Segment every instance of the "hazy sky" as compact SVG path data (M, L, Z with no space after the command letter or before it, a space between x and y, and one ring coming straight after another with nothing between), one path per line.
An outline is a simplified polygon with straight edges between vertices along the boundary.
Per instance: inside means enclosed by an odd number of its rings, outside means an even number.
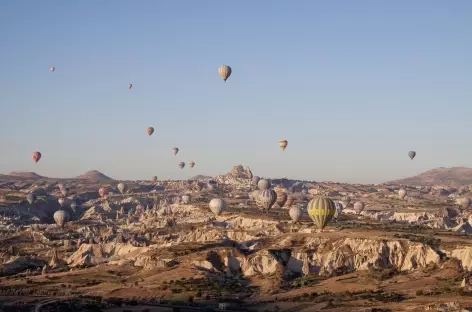
M116 179L188 178L197 174L218 174L226 172L235 164L249 165L255 175L346 182L374 183L413 175L435 167L472 166L472 129L469 122L472 111L472 1L468 0L370 0L313 0L163 1L153 0L9 1L0 2L0 172L31 171L50 177L72 177L91 169L97 169ZM222 63L233 67L233 74L225 84L216 70ZM195 160L196 167L179 170L177 162ZM37 165L31 160L31 153L37 149L44 155ZM289 143L285 153L278 146L279 139L287 139ZM149 138L144 129L152 124L156 132ZM418 156L411 162L407 155L412 148ZM175 145L181 149L175 157L171 150ZM56 67L55 73L48 72L51 65ZM131 92L127 88L128 83L134 84Z

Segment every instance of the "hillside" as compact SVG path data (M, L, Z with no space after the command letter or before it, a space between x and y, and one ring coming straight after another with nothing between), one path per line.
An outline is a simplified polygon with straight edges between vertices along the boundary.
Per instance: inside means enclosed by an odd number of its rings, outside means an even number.
M420 186L447 185L454 185L459 186L472 184L472 168L462 167L457 167L447 168L441 167L427 171L416 176L396 180L387 182L389 184L399 184Z
M100 172L96 170L91 170L81 175L76 177L75 179L87 180L92 181L111 181L115 180L111 178Z
M34 172L24 172L14 171L9 173L8 172L8 176L21 178L30 179L41 179L46 177L44 177L39 175Z
M189 180L203 180L212 178L209 176L201 175L197 175L193 177L188 179Z

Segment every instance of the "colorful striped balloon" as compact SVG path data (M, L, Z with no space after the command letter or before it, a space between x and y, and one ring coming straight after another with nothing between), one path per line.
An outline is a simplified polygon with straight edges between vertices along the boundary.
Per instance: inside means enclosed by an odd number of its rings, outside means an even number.
M312 220L315 225L323 230L330 220L335 216L336 210L335 203L330 199L326 197L318 197L313 199L308 203L307 210L309 216Z
M256 202L256 204L260 209L265 210L269 210L275 203L277 199L277 195L275 191L270 189L266 189L259 192Z
M281 188L278 188L275 190L277 198L276 201L276 202L279 207L283 207L286 202L288 198L288 196L286 192Z

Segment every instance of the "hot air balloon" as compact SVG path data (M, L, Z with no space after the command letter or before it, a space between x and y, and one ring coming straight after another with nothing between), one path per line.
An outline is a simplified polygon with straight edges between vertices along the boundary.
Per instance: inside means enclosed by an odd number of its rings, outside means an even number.
M344 208L342 204L338 202L335 202L335 206L336 210L335 217L337 218L341 215L343 208Z
M217 182L213 180L209 180L207 183L207 188L211 190L215 189L217 185Z
M226 81L230 76L232 72L232 70L230 66L226 65L223 65L218 68L218 73L222 79L226 82Z
M409 150L408 155L411 160L415 158L416 154L416 152L414 151L410 151Z
M126 187L124 183L119 183L117 186L117 187L121 194L123 194L125 191Z
M223 199L217 198L213 198L209 203L210 210L214 213L215 216L219 216L226 207L226 203Z
M302 195L306 196L308 193L308 189L305 187L303 187L301 191Z
M287 200L285 203L284 207L288 208L292 207L292 206L294 202L294 198L292 196L288 195Z
M289 213L290 218L295 222L298 222L302 214L302 211L300 207L298 206L294 206L290 208Z
M193 168L195 166L195 162L193 161L191 161L186 164L191 168Z
M59 189L64 197L66 197L68 195L69 189L68 187L63 185L64 184L60 184L58 185Z
M145 209L143 205L141 204L137 204L135 210L136 208L136 214L140 214L144 213L144 209Z
M26 198L29 203L29 204L33 204L36 200L37 198L35 194L36 193L28 193L28 196L27 194Z
M288 198L288 196L286 192L281 188L278 188L275 190L277 198L276 201L276 202L279 207L283 207L286 202Z
M172 149L172 150L175 156L176 154L177 156L178 151L179 153L179 148L175 147Z
M101 197L106 196L104 195L108 194L108 189L105 187L101 187L98 192Z
M288 144L288 141L286 140L280 140L279 143L279 145L282 149L284 151Z
M406 190L402 188L403 189L399 189L398 194L399 198L402 200L406 197L407 193L407 191Z
M128 85L128 89L130 90L133 86L131 83L129 84Z
M50 68L50 72L54 72L55 70L55 66L51 66Z
M60 198L59 197L58 202L62 208L64 206L65 200L64 198Z
M34 152L32 154L32 158L36 163L41 159L42 155L39 151Z
M154 132L154 128L152 127L147 127L146 130L147 133L150 137Z
M364 203L359 201L358 201L354 203L354 207L353 207L356 213L359 214L364 210Z
M269 189L265 189L260 191L258 196L256 200L256 205L261 209L265 211L268 211L275 203L277 199L277 195L274 190Z
M469 198L465 197L463 199L462 197L459 201L460 206L464 209L470 208L469 207L471 204L471 200Z
M73 212L75 213L78 206L78 204L74 201L73 201L70 206Z
M157 176L153 176L152 178L152 182L155 182L153 183L157 182L157 178L158 180Z
M63 227L66 222L69 221L69 214L65 211L63 210L59 210L55 212L53 216L54 220L59 227Z
M259 190L266 190L270 188L271 186L270 181L266 179L260 179L257 185L258 185Z
M336 211L335 203L330 199L326 197L318 197L313 199L308 203L307 210L308 214L312 220L314 224L322 230L325 229L324 228L333 217L335 215Z
M178 165L179 168L182 169L185 167L185 163L183 162L179 162Z
M352 199L348 196L344 196L343 198L342 196L342 202L345 208L346 207L349 205L349 204L351 200Z
M183 204L189 204L191 199L191 196L188 194L184 194L186 195L182 195L182 200Z
M257 186L259 181L260 181L260 177L258 176L253 176L252 181L253 184Z
M252 192L252 196L254 201L257 201L259 194L260 190L255 190L253 191Z

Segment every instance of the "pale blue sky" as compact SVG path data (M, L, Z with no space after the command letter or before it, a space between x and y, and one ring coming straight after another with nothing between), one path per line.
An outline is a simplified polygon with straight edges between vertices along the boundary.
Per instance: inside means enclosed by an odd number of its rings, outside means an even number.
M472 166L471 128L469 122L472 109L472 1L468 0L355 0L314 0L162 1L154 0L8 1L0 1L0 141L0 173L16 170L33 171L49 177L72 177L91 169L98 169L109 176L120 179L148 179L153 175L182 179L198 174L214 175L228 171L235 164L249 165L255 175L346 182L374 183L413 175L435 167ZM222 63L233 67L233 74L225 84L218 75L216 70ZM195 160L196 167L179 170L177 162ZM40 150L44 156L37 165L31 160L31 152ZM278 146L278 139L287 139L289 143L285 153ZM150 125L155 127L155 135L148 137L144 129ZM411 162L406 153L412 149L417 151L417 158ZM181 149L175 158L171 150L175 145ZM54 73L48 72L51 65L57 66ZM128 92L127 83L133 83L133 89Z

